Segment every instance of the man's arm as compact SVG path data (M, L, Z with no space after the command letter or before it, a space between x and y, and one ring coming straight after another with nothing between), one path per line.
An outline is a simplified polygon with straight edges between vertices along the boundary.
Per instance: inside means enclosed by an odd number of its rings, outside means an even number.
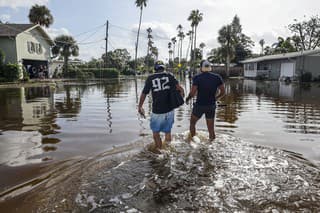
M218 95L216 95L216 100L218 100L224 96L225 94L225 88L224 84L222 84L218 87L219 91Z
M146 97L146 94L142 93L141 93L138 107L138 111L141 116L145 117L145 113L143 107L142 107Z
M180 84L178 84L177 83L176 88L180 93L183 98L185 95L183 87L182 88Z
M186 102L187 105L189 101L189 100L194 97L197 93L197 86L195 85L193 85L189 94L188 97L187 97L185 102Z

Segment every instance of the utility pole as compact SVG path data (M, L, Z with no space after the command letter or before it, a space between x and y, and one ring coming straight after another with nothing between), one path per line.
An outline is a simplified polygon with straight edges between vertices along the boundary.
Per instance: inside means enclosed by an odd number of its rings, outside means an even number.
M109 22L107 19L106 28L106 39L105 37L106 42L105 53L105 68L107 68L107 59L108 45L108 36L109 26Z

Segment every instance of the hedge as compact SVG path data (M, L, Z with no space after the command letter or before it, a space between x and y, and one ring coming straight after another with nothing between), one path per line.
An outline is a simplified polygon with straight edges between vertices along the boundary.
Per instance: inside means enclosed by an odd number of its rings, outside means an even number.
M16 81L20 79L20 68L18 64L13 64L9 63L9 64L4 65L0 67L0 80L3 82L11 82Z
M119 71L117 69L113 68L84 68L80 71L87 73L93 73L95 78L115 78L119 77Z

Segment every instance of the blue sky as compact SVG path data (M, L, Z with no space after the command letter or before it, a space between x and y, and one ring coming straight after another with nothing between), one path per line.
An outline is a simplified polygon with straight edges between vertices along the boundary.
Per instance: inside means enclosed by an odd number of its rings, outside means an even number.
M160 49L160 58L165 60L168 54L167 45L170 38L176 35L176 26L181 23L187 32L190 27L187 18L191 10L198 9L204 13L204 20L199 26L199 30L198 43L203 42L206 44L206 52L213 48L218 46L217 41L217 32L223 25L231 22L232 18L236 14L240 17L243 28L243 32L250 36L256 43L263 37L267 44L273 44L278 36L288 36L289 32L286 28L295 18L303 19L304 15L308 17L312 15L319 15L320 1L316 0L277 0L197 0L149 0L147 8L145 8L143 16L142 32L145 33L145 28L152 27L153 31L155 44ZM0 0L0 19L14 23L28 23L28 13L31 6L36 3L47 5L54 17L54 24L47 30L53 38L60 34L69 34L74 36L79 43L80 49L80 58L87 60L93 57L98 57L103 53L105 28L102 26L108 18L110 22L110 48L126 48L133 54L135 39L135 32L139 18L139 10L135 7L134 0ZM146 36L142 33L140 41L139 56L146 55ZM258 42L253 50L257 53L260 50ZM187 45L187 38L184 43L185 49ZM79 34L88 31L88 33L80 35Z

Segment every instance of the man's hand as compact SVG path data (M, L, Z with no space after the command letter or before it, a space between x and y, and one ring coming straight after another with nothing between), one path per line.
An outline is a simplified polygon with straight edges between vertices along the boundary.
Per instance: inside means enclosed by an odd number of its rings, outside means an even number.
M140 115L144 118L146 118L144 109L142 107L138 107L138 111Z
M185 102L188 106L189 102L189 101L191 98L189 95L185 100Z

